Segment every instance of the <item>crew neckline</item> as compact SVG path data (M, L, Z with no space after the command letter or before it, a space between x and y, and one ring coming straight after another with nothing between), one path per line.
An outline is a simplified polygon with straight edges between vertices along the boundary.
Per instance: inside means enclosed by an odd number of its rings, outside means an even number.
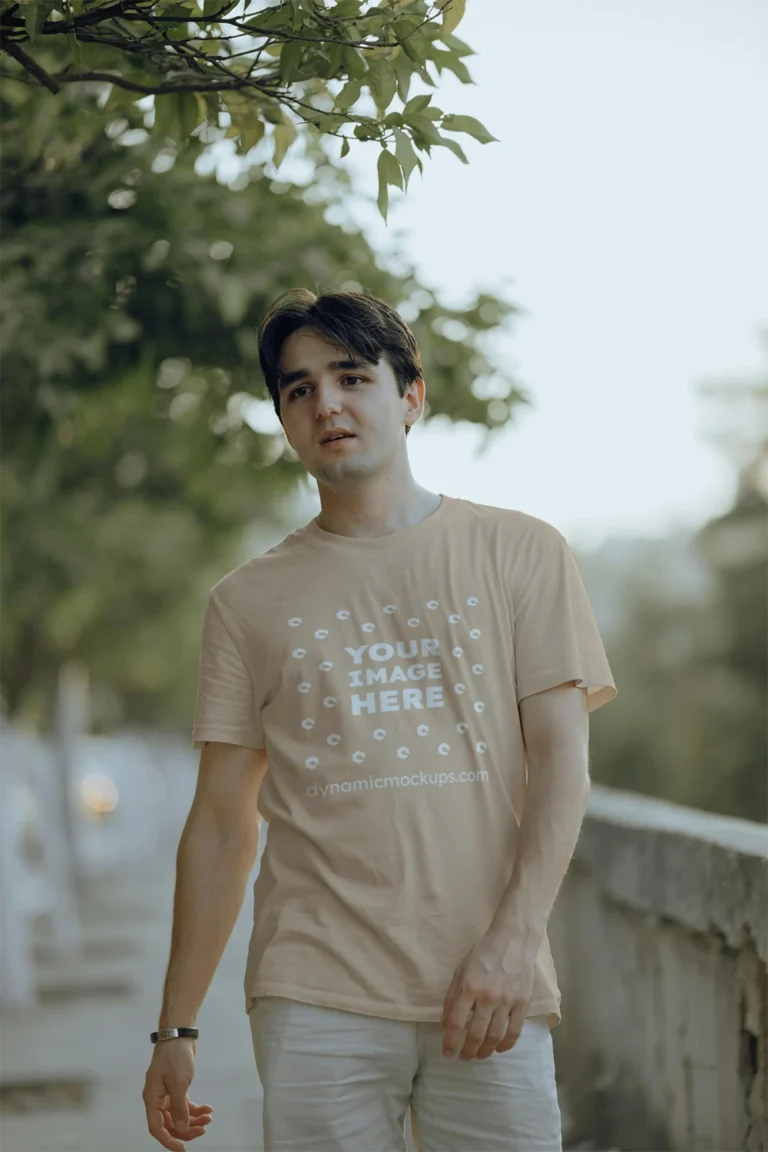
M430 515L412 525L381 536L365 537L351 537L329 532L319 527L313 518L304 528L305 537L313 542L343 549L365 551L390 549L426 539L446 519L449 514L460 502L459 498L451 497L439 492L442 501Z

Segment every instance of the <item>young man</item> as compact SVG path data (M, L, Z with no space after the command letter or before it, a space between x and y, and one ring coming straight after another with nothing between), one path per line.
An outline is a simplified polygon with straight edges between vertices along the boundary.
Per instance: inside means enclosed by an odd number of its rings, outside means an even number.
M546 933L547 919L575 846L588 797L588 714L617 695L591 606L570 548L557 528L531 515L434 493L414 482L405 437L424 409L425 389L416 339L392 307L365 293L293 291L275 301L260 330L262 369L288 441L318 484L322 510L314 520L222 578L210 592L204 619L193 742L201 751L198 788L179 848L173 934L160 1028L191 1028L235 922L257 851L260 817L270 829L254 891L254 925L244 986L264 1102L264 1145L268 1152L392 1152L403 1149L406 1112L420 1152L560 1150L561 1134L550 1029L559 1022L560 995ZM205 1130L211 1109L189 1102L196 1037L160 1035L143 1091L151 1133L173 1152Z

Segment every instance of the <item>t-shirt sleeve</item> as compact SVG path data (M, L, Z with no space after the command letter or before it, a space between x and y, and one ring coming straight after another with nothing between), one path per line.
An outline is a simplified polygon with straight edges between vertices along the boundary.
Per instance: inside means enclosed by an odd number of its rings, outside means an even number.
M514 636L517 700L569 681L587 689L589 713L614 699L617 692L594 614L576 560L565 538L554 526L546 524L522 550L522 559L515 565L516 577L513 592Z
M199 663L196 709L193 727L193 747L201 748L207 740L228 743L259 749L265 747L260 715L261 702L257 696L251 675L222 610L210 593L204 616Z

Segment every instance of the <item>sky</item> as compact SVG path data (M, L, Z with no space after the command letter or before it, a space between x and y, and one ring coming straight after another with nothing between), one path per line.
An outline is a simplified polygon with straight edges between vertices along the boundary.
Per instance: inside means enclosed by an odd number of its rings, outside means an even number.
M476 455L481 433L470 426L417 426L409 437L410 460L417 482L434 491L528 512L553 523L580 547L595 548L608 536L657 536L700 523L728 508L734 492L734 469L704 435L711 418L696 390L702 380L758 377L766 368L761 332L768 329L768 155L764 146L768 85L768 5L752 0L471 0L457 32L477 53L465 61L476 84L466 87L446 72L432 100L444 111L476 115L500 141L486 145L459 136L470 162L466 167L445 149L435 148L404 196L394 191L388 227L365 202L351 208L377 250L399 250L444 303L458 307L479 290L498 292L526 311L497 349L532 399L481 458ZM360 194L375 196L375 144L350 152Z

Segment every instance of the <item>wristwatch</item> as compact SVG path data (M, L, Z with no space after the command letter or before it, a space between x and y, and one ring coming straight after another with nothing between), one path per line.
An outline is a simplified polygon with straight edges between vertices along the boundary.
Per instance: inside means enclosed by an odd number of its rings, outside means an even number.
M199 1038L199 1029L192 1027L182 1027L180 1028L163 1028L150 1034L151 1043L155 1044L159 1041L165 1041L181 1037Z

